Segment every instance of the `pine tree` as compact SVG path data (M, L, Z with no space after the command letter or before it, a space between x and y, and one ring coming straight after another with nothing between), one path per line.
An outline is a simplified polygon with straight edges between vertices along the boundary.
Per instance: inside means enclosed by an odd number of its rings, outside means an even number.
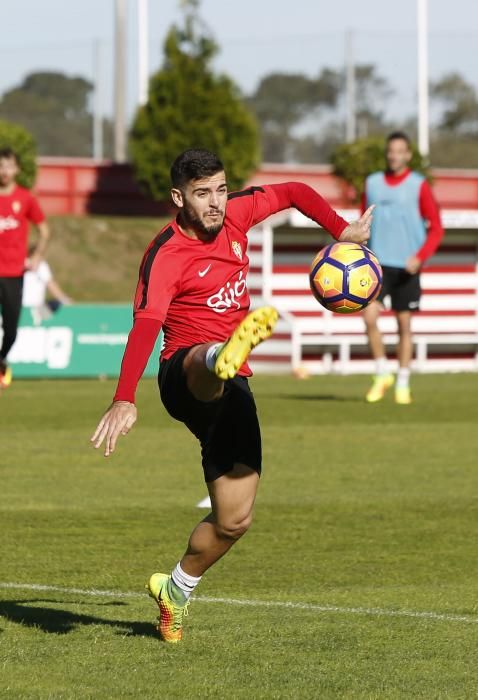
M225 165L230 190L240 188L250 173L257 167L259 160L258 134L256 122L243 103L238 89L228 76L214 74L210 64L219 49L198 17L196 0L185 2L184 28L172 27L165 41L165 57L163 67L151 78L148 103L137 112L131 133L129 147L137 179L143 190L157 200L164 200L169 197L170 183L169 170L173 161L180 152L189 148L206 148L216 153Z

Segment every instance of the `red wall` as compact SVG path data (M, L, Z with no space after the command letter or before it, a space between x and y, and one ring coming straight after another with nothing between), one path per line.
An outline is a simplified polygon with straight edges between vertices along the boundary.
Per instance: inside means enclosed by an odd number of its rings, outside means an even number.
M64 214L157 215L168 213L169 205L154 202L143 195L135 182L131 166L115 164L106 161L100 162L88 159L39 158L39 175L34 189L47 215ZM305 182L316 189L337 208L346 208L352 206L352 192L345 182L333 175L329 166L293 166L277 164L264 164L249 180L248 185L254 185L295 180ZM478 209L478 170L467 170L435 169L433 173L433 187L440 205L445 208L458 209Z
M155 202L142 194L134 179L132 168L129 164L120 165L105 161L100 162L89 159L40 158L38 174L34 190L40 201L47 215L80 214L139 215L161 215L168 211L170 206Z

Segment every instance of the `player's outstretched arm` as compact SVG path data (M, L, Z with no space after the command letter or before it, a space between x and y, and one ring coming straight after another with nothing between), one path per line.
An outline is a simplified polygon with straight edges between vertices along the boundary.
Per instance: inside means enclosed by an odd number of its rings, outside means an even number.
M120 435L126 435L137 420L137 410L135 405L127 401L114 401L105 413L99 423L91 439L94 446L97 450L105 441L105 449L104 456L107 457L115 450L117 440Z
M339 237L339 241L358 243L362 244L369 240L370 234L370 229L372 221L372 215L375 205L371 205L362 215L358 220L348 225L342 232Z
M136 320L130 333L123 358L120 375L113 402L103 416L98 425L91 439L95 448L99 448L105 440L105 457L109 456L114 450L119 436L127 434L137 419L137 410L134 403L136 388L145 368L154 346L162 324L154 320L140 319Z

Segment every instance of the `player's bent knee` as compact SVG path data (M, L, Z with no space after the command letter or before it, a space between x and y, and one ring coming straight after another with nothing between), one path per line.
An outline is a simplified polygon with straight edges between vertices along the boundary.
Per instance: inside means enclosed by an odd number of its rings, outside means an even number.
M183 363L183 368L186 375L186 382L189 390L196 400L203 402L208 402L220 399L224 390L224 383L206 368L204 359L205 355L205 351L210 345L198 345L190 350L186 356Z
M203 402L209 402L214 401L220 399L223 393L224 389L222 384L215 386L210 387L200 384L193 382L188 382L188 388L196 400Z
M235 541L241 538L247 531L252 523L252 513L240 520L234 519L220 521L216 523L216 532L221 539L226 539Z

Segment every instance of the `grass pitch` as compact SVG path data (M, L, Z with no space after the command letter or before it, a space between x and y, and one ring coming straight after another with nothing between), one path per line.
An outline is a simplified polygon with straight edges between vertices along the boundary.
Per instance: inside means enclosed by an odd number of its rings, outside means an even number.
M316 378L302 383L289 377L253 379L263 429L265 466L252 530L203 579L185 626L184 643L173 648L159 642L151 624L157 612L141 588L152 571L171 569L181 554L191 529L201 515L194 505L205 495L197 445L186 429L166 416L153 381L143 381L139 393L139 423L107 461L90 447L87 440L113 392L113 383L88 381L16 382L0 398L2 437L0 568L0 697L21 698L474 698L478 690L478 496L477 374L414 377L415 405L395 406L390 398L377 405L364 404L368 377ZM91 590L127 592L129 596L91 594ZM34 583L53 588L27 588Z

